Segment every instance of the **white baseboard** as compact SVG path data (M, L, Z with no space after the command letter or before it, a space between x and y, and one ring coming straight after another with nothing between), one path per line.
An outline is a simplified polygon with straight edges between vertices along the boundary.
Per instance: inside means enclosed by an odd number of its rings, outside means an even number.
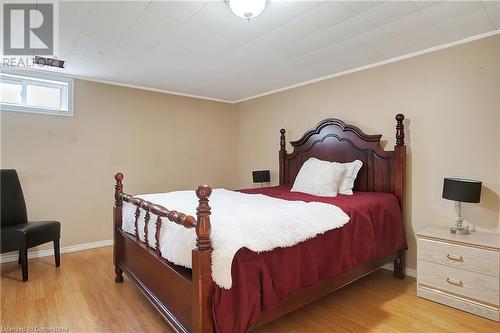
M113 240L104 240L100 241L69 246L61 247L60 252L63 253L67 253L85 250L102 247L109 246L113 245ZM29 251L28 254L28 259L50 256L54 255L53 249L45 249L47 250ZM18 262L18 251L6 253L1 255L0 263L14 262Z
M416 270L408 268L405 268L405 274L411 277L417 278L417 274ZM391 263L389 263L381 267L386 270L393 271L393 264Z

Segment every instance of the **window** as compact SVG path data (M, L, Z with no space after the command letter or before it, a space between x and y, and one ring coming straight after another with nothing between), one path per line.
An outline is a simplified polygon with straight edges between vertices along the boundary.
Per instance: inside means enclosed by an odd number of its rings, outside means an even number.
M27 73L19 71L6 71L0 74L0 110L5 111L25 112L58 115L73 116L73 79L56 74L31 72Z

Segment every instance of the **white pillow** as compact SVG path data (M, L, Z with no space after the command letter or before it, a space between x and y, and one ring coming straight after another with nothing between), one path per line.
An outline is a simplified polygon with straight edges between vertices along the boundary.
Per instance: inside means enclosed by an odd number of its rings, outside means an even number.
M347 163L341 163L346 168L346 172L338 187L338 193L348 195L352 195L353 193L352 188L353 190L355 180L359 171L363 164L361 160L357 160Z
M340 182L343 178L346 171L345 167L339 163L319 160L315 158L309 158L302 166L296 178L293 186L291 190L293 192L300 192L320 196L336 197L337 191Z

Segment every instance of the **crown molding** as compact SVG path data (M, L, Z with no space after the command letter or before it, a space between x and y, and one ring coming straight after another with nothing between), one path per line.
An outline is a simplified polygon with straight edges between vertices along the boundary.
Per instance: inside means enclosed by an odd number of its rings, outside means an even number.
M339 72L299 83L263 93L249 97L237 100L231 103L237 104L258 98L289 90L329 79L346 75L365 70L384 65L404 60L426 54L452 47L500 34L500 28L489 32L483 33L465 38L452 42L440 45L426 49L414 52L404 55L387 59L382 61L362 66L344 71Z
M81 80L95 82L105 84L114 85L122 87L130 88L149 91L161 93L178 96L191 98L223 103L234 104L235 102L233 101L215 98L204 96L185 93L167 90L148 87L144 86L129 84L113 81L104 80L95 78L80 76L72 76L73 78Z
M50 71L29 67L30 68L20 67L8 67L0 64L0 72L3 71L7 72L12 71L20 71L28 73L31 72L41 73L45 75L60 76L66 77L74 79L105 84L129 88L161 93L178 96L224 103L234 104L234 101L227 100L191 94L167 90L154 88L150 87L131 84L120 82L101 79L97 78L78 75L70 74L59 71Z

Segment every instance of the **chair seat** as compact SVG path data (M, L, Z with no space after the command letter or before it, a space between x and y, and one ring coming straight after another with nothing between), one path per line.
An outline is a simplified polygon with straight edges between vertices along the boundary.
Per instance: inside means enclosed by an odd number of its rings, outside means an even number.
M39 222L32 222L2 227L1 232L1 253L17 250L19 249L19 244L24 240L26 248L28 248L52 241L60 238L60 223L57 221L43 221Z

